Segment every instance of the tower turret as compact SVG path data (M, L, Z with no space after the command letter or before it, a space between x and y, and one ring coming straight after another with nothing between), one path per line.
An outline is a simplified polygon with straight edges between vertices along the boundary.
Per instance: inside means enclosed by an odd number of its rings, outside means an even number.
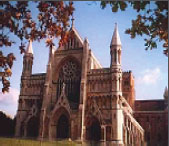
M114 121L112 125L113 133L117 133L112 136L113 141L114 140L116 140L116 144L119 145L123 144L123 136L122 132L123 130L123 126L122 126L124 121L123 120L123 113L119 102L122 97L122 78L121 61L121 43L118 31L117 24L115 24L115 27L112 39L110 45L111 63L110 62L111 80L111 96L112 100L111 104L112 108L112 121Z
M30 76L32 73L33 57L33 53L32 44L32 40L29 40L29 43L23 58L23 67L22 76Z
M115 23L115 27L112 39L110 45L110 49L111 59L110 68L121 68L121 42L120 37L118 31L117 23Z
M118 30L117 24L115 24L115 27L112 39L110 45L110 50L111 58L110 67L112 75L112 90L110 90L116 94L121 95L122 95L122 90L121 86L122 78L121 61L121 43L119 35Z

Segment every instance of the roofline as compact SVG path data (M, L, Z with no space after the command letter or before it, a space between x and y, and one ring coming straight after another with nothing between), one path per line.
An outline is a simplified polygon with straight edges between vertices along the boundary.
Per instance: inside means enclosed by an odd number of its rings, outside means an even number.
M42 75L46 75L46 73L36 73L31 75L32 76L37 76Z
M150 99L144 100L146 99L142 100L137 100L137 99L134 101L142 101L146 102L153 101L165 101L165 99L152 99L148 100Z
M102 66L99 61L95 56L93 52L91 50L91 55L95 60L98 65L102 68Z
M81 36L79 34L75 27L72 27L72 29L80 40L83 45L83 40Z
M143 110L145 111L140 111L134 110L133 113L134 114L140 113L145 114L151 114L149 113L154 114L160 113L159 114L163 113L166 114L166 111L164 110L159 110L151 111L147 111Z

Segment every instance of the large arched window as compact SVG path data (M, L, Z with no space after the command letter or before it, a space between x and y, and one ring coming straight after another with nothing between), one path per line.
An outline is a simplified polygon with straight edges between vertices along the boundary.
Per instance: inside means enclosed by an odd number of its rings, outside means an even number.
M73 60L69 60L63 64L59 71L59 76L57 82L57 95L56 93L57 99L61 94L63 86L64 83L65 85L65 92L68 99L70 103L79 103L80 89L81 74L81 70L77 62Z

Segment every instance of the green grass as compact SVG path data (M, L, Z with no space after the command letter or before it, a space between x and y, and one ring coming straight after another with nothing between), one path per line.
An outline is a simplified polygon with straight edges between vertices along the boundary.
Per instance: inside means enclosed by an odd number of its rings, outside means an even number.
M102 146L102 144L101 143L93 142L92 143L88 141L88 142L86 141L82 143L83 142L77 141L70 141L66 140L58 141L43 141L43 142L36 140L24 139L8 138L0 137L0 146Z
M0 146L81 146L81 144L76 143L72 141L65 141L67 140L63 141L45 141L41 142L37 140L31 140L23 139L7 138L0 138Z

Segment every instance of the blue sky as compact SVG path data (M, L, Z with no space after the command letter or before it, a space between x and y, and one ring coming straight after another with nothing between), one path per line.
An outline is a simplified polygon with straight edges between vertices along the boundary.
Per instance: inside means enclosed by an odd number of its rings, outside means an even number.
M75 22L75 26L79 33L83 39L86 37L88 38L90 46L95 55L101 63L103 67L109 67L110 63L110 42L112 37L115 24L117 21L120 36L122 44L122 67L123 71L132 70L135 80L136 99L162 99L163 97L164 88L168 85L168 58L163 55L162 43L158 43L158 49L151 50L145 51L144 41L144 37L136 37L135 39L131 39L130 36L124 33L126 29L131 27L131 20L136 18L137 13L129 7L125 12L112 13L110 6L103 10L100 7L100 2L80 1L75 3L75 10L74 14ZM17 107L17 103L20 87L20 79L22 68L23 55L21 55L18 48L19 42L17 38L13 37L17 43L11 48L2 48L5 55L6 54L13 51L17 59L14 63L13 70L12 68L13 73L10 79L11 83L11 88L10 93L4 95L0 92L0 109L13 116L16 114ZM45 44L42 40L42 42L33 42L34 56L33 73L37 73L46 72L46 67L48 59L48 48L46 48ZM31 5L32 9L35 7ZM32 11L35 13L37 11Z

